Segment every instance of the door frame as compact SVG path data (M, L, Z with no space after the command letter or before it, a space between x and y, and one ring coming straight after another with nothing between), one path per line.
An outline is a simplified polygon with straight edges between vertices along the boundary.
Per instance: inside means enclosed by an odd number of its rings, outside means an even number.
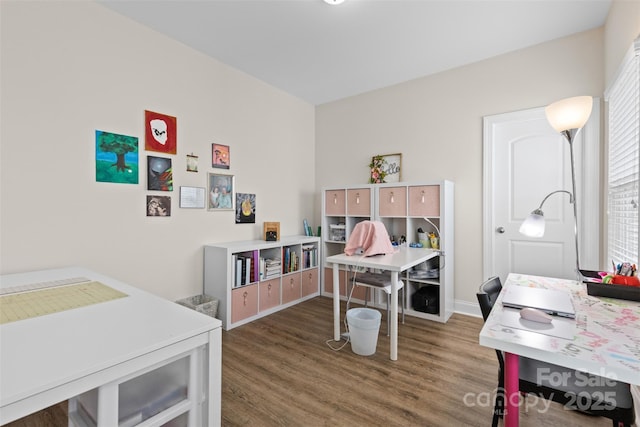
M600 246L602 231L600 218L601 214L601 196L602 186L600 181L601 171L600 159L601 145L600 125L601 117L600 98L594 97L592 113L589 120L585 126L578 134L573 144L576 169L576 180L578 204L577 208L579 226L578 231L581 268L590 269L599 269L601 264L600 255ZM494 276L495 222L493 212L495 196L495 182L494 147L492 139L492 129L494 124L522 119L543 106L529 109L483 117L483 277L488 278ZM587 230L597 230L596 234ZM532 210L538 206L532 206Z

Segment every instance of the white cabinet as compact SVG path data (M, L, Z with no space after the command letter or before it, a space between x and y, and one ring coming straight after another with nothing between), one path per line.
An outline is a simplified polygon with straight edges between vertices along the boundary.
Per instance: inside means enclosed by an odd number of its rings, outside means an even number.
M454 300L453 278L454 272L454 182L444 180L429 182L405 182L331 188L323 190L323 245L323 260L328 256L342 253L351 232L357 223L364 220L378 220L384 224L392 240L398 244L419 243L418 228L426 233L433 233L439 237L438 245L441 255L424 264L412 269L401 276L406 285L405 299L401 303L406 307L406 314L437 321L446 322L453 312ZM323 294L332 296L334 289L332 281L331 268L323 263ZM346 283L348 274L344 272L339 289L342 299L346 298L347 287ZM352 298L363 301L365 288L360 287L354 293ZM422 294L431 302L427 309L417 302ZM332 232L339 226L344 226L344 237L339 239L334 238L340 234ZM384 307L385 298L372 298L371 303Z
M204 246L204 290L206 294L216 297L219 301L218 316L222 321L223 329L228 330L319 295L320 240L316 237L302 236L289 236L277 241L254 240L212 244Z
M93 295L81 287L94 285L120 293L121 297L100 302L94 300L86 305L0 325L0 370L2 377L0 384L0 425L16 420L43 408L69 399L69 427L170 426L216 426L221 424L221 322L215 319L93 271L81 268L64 268L0 276L0 289L4 295L17 295L17 290L31 289L30 296L48 301L63 297L73 285L81 288L72 298L76 301L85 301ZM35 303L33 299L21 302L27 307Z
M144 422L146 426L182 426L199 425L195 420L189 425L189 412L197 401L203 385L199 378L204 369L204 346L162 362L155 366L143 370L82 394L69 400L69 427L95 427L99 425L111 425L121 427L129 427L138 425ZM192 412L191 418L197 417L196 413Z

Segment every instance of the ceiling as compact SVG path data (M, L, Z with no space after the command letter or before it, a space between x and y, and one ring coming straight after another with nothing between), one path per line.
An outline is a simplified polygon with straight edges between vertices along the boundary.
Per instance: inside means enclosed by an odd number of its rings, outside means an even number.
M318 0L95 0L111 9L231 66L310 103L317 105L450 69L505 53L604 25L612 0L347 0L341 5L330 5Z

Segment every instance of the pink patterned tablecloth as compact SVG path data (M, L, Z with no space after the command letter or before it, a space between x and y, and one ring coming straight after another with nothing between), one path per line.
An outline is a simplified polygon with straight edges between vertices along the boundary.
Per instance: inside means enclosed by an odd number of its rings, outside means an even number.
M506 327L499 322L502 308L499 298L482 332L488 337L510 344L522 345L544 354L550 354L550 361L572 358L576 369L581 369L580 365L584 364L583 370L635 384L640 384L640 302L591 296L587 294L586 285L577 281L518 274L510 274L504 286L526 286L568 291L571 295L576 311L576 331L573 339L564 339L519 329ZM595 372L596 366L600 366L601 372Z

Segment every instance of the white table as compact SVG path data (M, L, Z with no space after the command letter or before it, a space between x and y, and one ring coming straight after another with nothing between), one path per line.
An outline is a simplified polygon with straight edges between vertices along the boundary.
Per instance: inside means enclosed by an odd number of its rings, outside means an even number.
M181 403L151 419L149 425L157 425L181 413L189 412L189 426L219 425L221 412L221 322L108 277L82 268L61 269L0 276L0 289L77 277L84 277L125 293L125 297L0 325L0 425L4 424L91 390L98 389L99 414L97 422L99 426L112 426L118 423L118 384L177 358L190 357L188 396Z
M327 257L325 261L333 265L333 276L334 340L340 341L340 306L339 283L339 269L340 265L369 268L390 271L392 280L391 291L390 354L390 360L397 360L397 354L398 326L397 322L398 312L398 277L399 273L437 256L439 251L431 249L419 248L399 247L397 252L391 254L366 257L359 255L352 255L340 254Z
M514 286L528 286L567 291L571 294L576 313L576 331L573 339L565 339L521 329L512 328L502 325L504 309L501 303L503 291L494 306L480 333L479 341L481 345L505 351L505 398L506 404L505 427L518 426L519 422L518 393L519 384L518 355L563 366L601 376L617 379L630 384L640 384L640 330L637 325L640 320L640 302L588 296L585 284L576 281L527 275L510 274L503 287Z

